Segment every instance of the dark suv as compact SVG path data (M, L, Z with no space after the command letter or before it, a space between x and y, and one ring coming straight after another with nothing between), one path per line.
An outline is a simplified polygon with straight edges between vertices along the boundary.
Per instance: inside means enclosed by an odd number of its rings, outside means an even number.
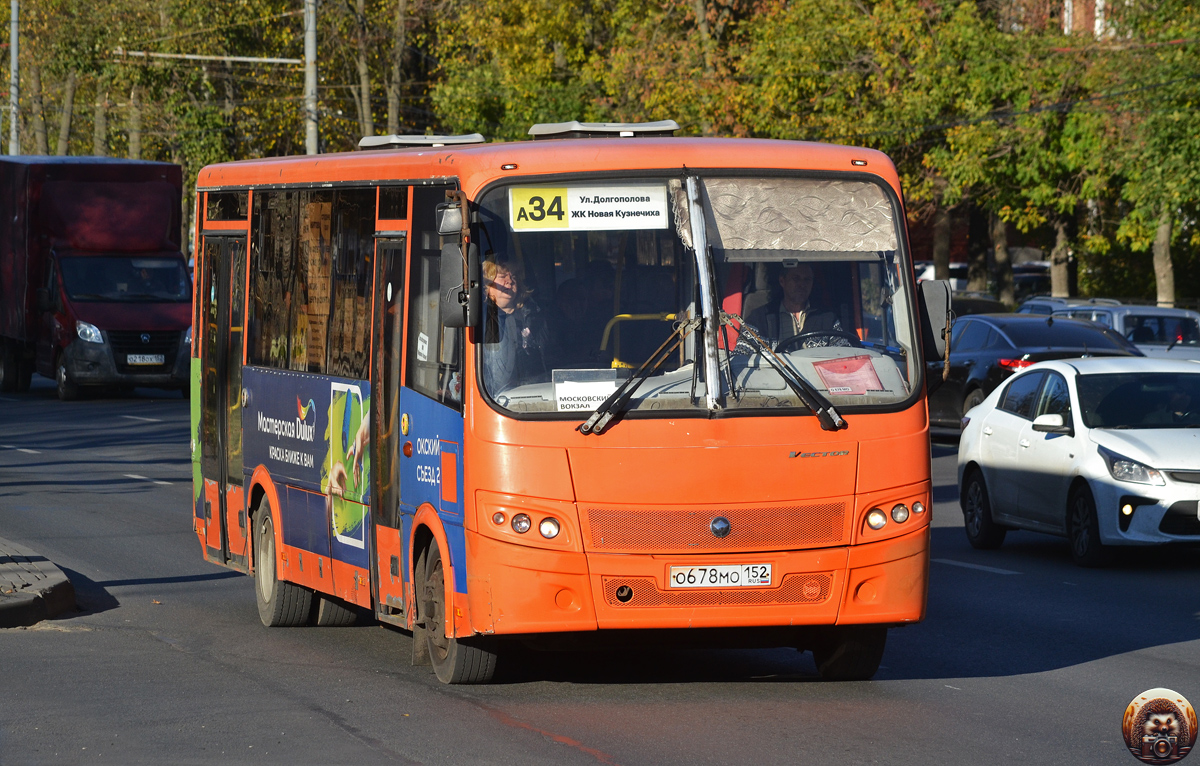
M1087 321L1062 317L1050 317L1033 314L979 314L955 321L950 344L948 377L928 398L931 425L959 430L962 416L979 403L1006 378L1015 372L1042 360L1094 356L1143 356L1137 348L1118 333ZM936 381L942 380L943 362L930 362L926 372Z

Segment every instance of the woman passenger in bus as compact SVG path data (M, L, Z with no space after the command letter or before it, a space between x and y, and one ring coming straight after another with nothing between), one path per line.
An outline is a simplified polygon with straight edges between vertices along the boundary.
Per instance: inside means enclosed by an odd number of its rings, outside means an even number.
M550 344L549 328L540 308L522 285L522 275L518 264L492 261L486 261L481 265L486 287L486 295L483 356L483 377L488 391L493 394L528 383L547 382L550 378L550 368L546 359Z

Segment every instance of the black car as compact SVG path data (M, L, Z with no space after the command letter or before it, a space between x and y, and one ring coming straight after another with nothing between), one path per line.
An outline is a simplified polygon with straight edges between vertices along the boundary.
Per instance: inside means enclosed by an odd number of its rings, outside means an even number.
M980 314L966 317L955 322L951 336L948 377L929 396L929 410L931 425L959 430L962 416L979 403L1005 379L1016 371L1042 360L1090 356L1144 356L1137 348L1118 333L1088 321L1031 314ZM929 362L927 372L935 384L942 380L944 362Z

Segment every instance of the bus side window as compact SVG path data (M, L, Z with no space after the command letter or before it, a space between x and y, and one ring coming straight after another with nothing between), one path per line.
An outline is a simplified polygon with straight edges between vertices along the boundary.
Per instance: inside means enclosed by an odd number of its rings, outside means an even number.
M295 272L298 194L290 191L265 191L254 195L251 229L250 283L247 304L247 324L249 333L247 355L248 364L287 369L292 358L291 337L294 324L292 316L293 293L296 285Z
M464 335L462 328L447 328L442 324L439 301L441 241L434 227L434 211L437 204L445 200L445 187L413 189L413 234L409 279L408 359L405 386L459 411L462 411L462 367Z
M332 320L329 330L329 373L343 377L364 380L368 378L370 342L371 302L374 271L376 190L371 189L339 189L335 195L332 212L333 238L333 299Z

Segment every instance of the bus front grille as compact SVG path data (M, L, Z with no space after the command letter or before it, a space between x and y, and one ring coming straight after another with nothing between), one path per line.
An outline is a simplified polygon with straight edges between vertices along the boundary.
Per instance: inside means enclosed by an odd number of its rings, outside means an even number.
M775 507L756 507L713 509L580 508L588 549L602 552L643 553L683 553L701 551L720 551L787 550L836 545L848 542L849 531L846 524L846 505L843 501L819 504ZM729 522L727 536L718 538L713 531L713 521L722 517Z
M828 600L832 591L833 575L829 573L794 573L785 576L777 588L708 589L698 588L661 590L652 577L602 577L604 599L610 606L618 608L649 607L700 607L707 606L817 604Z

